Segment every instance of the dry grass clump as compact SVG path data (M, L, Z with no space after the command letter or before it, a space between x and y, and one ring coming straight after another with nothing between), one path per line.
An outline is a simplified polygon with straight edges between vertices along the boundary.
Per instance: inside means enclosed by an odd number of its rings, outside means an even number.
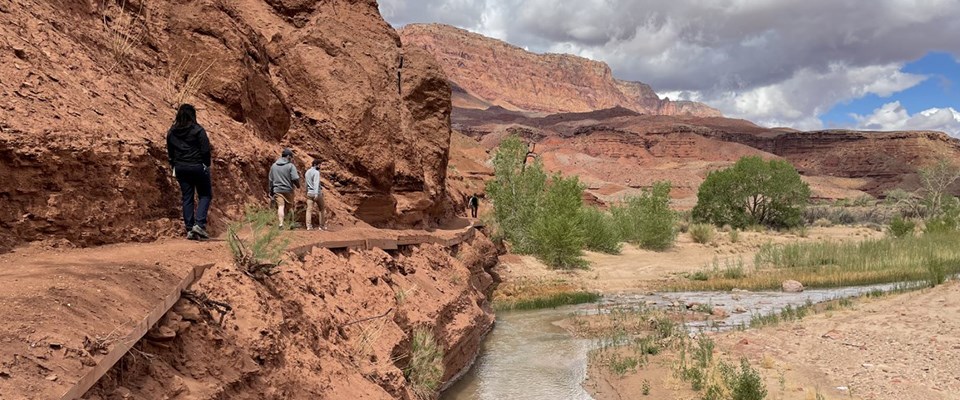
M120 3L115 16L108 13L103 14L103 23L109 36L107 46L114 58L114 63L107 69L110 73L127 60L134 47L138 45L142 39L142 32L138 32L137 23L141 19L142 9L142 5L135 14L128 14L126 11L126 2L125 0Z
M195 61L195 56L191 55L182 59L168 72L167 81L167 94L168 102L174 107L178 107L182 104L188 102L199 93L200 89L204 83L208 72L212 68L214 61L205 64L202 60Z
M950 232L898 238L890 237L853 242L834 242L830 241L764 245L756 255L753 270L735 278L738 274L703 273L669 287L675 290L729 290L735 288L758 290L779 288L783 280L791 279L799 281L808 287L834 287L885 283L927 281L940 283L948 277L960 273L960 247L955 245L960 239L960 232Z
M437 343L432 332L425 328L415 328L412 335L410 358L408 367L404 373L414 392L419 398L426 399L434 398L437 390L440 385L444 370L442 362L443 356L443 351Z
M689 226L689 233L692 239L697 243L704 244L712 243L716 235L716 231L714 226L710 224L701 223L697 223Z

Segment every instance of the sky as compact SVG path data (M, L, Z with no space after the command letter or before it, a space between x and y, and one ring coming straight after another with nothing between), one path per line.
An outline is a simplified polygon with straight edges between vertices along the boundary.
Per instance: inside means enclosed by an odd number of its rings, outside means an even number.
M481 0L379 0L381 15L396 27L412 23L446 23L509 42L535 52L569 53L609 63L616 77L648 83L663 97L701 101L721 110L726 116L747 119L764 126L782 126L800 129L849 128L878 130L919 129L939 130L960 137L960 27L960 0Z

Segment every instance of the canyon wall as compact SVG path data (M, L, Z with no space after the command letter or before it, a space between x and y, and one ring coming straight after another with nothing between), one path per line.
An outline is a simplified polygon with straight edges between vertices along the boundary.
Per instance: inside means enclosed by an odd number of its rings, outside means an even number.
M446 25L430 24L416 24L403 27L400 32L403 43L407 46L423 48L436 57L451 81L462 90L454 93L454 105L463 108L485 108L491 105L513 110L546 113L585 112L621 106L644 114L672 115L720 116L720 112L701 103L660 99L648 85L638 82L621 81L613 77L611 69L604 63L566 54L535 54L507 43Z
M267 203L266 171L284 146L294 148L301 174L314 157L323 159L328 198L334 221L392 227L433 225L451 212L445 182L449 144L450 90L443 72L428 54L404 48L396 32L380 16L375 1L337 0L140 1L40 0L0 0L0 177L0 251L25 242L54 239L84 245L153 239L161 235L179 234L179 189L166 160L165 134L181 101L197 104L199 122L207 129L213 148L214 197L211 215L214 230L240 214L246 205Z

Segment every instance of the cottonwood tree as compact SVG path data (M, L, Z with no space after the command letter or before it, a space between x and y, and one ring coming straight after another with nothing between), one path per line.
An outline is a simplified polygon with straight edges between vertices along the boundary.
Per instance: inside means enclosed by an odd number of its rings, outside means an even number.
M692 212L693 218L699 222L708 222L717 225L728 225L738 228L759 224L777 228L798 226L803 223L802 214L810 196L809 186L801 180L800 175L792 165L782 160L765 161L756 156L742 158L730 168L711 172L698 190L698 201Z
M949 189L960 177L960 168L944 159L940 159L937 163L929 167L920 169L918 173L921 181L920 196L923 200L927 217L936 217L941 215L944 209L945 203L954 197L949 194Z
M914 217L927 219L940 217L946 212L953 211L957 199L950 194L950 189L960 178L960 167L941 158L936 163L918 170L918 175L920 179L920 186L917 190L910 192L899 188L886 192L886 202L895 206L903 217Z

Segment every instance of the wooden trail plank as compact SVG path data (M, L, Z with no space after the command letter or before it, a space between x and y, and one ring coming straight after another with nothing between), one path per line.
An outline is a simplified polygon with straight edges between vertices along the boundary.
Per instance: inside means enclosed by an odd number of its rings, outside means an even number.
M371 250L371 249L394 250L398 249L398 241L395 239L366 239L366 249Z
M184 278L174 287L150 313L134 326L132 332L114 344L108 353L69 390L60 398L63 400L73 400L78 399L82 396L94 385L148 332L170 309L179 299L183 290L187 289L208 268L214 264L206 264L192 267Z

